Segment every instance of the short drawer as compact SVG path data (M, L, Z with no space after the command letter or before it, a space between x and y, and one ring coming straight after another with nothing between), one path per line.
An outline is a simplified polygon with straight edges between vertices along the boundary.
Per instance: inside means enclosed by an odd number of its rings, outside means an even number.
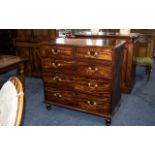
M66 73L75 71L75 67L76 65L74 60L67 60L69 59L62 60L58 60L47 58L46 59L42 59L42 69L44 73L44 71L53 72L60 72L62 73L66 72Z
M73 49L70 47L64 47L50 46L44 46L43 48L42 46L41 55L43 58L72 58L73 56Z
M48 101L58 104L60 104L72 107L79 107L79 103L76 100L77 96L76 95L73 91L62 90L53 88L45 87L45 100Z
M111 62L112 58L112 50L108 49L98 48L77 48L77 50L75 54L76 57L79 58L88 58L93 59L91 58L95 59L108 60L110 60Z
M80 110L81 109L87 112L98 114L102 115L109 114L110 110L111 100L110 98L102 97L98 97L90 95L82 94L83 93L79 93L75 95L77 95L77 102L78 102L80 106Z
M107 79L112 80L113 76L112 78L112 65L107 64L107 65L102 63L98 63L91 61L85 62L87 61L78 61L77 64L77 74L83 76L90 78L94 78Z
M74 90L75 77L72 75L70 75L66 74L68 75L61 73L63 74L48 72L43 72L43 76L44 84L45 87L58 88L65 90Z
M98 96L103 97L110 97L112 93L112 86L111 82L106 81L99 79L94 79L82 78L76 77L74 80L73 85L74 83L74 90L77 92L85 93L86 94Z

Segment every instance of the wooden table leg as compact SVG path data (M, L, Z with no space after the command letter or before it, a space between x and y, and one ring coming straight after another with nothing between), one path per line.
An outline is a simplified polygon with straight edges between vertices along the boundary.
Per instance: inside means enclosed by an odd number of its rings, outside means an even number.
M25 77L24 73L25 69L25 64L23 63L19 65L18 71L19 75L19 79L20 79L23 86L23 91L25 88Z

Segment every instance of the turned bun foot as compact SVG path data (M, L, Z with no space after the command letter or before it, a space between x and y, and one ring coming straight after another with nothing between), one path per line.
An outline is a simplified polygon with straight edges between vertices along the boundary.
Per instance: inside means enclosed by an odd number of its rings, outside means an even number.
M46 108L47 110L51 110L52 109L52 105L50 104L46 104Z
M106 126L110 126L111 125L112 119L108 119L104 120L106 121Z

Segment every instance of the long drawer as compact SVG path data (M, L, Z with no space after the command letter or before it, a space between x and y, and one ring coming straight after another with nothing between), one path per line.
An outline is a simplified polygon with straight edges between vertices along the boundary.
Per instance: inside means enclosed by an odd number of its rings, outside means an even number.
M107 97L109 97L111 96L112 84L110 82L100 79L91 79L74 76L63 74L54 73L48 72L44 72L44 83L45 87L59 88L63 90L70 90L75 91L92 95Z
M105 112L109 112L110 110L110 104L111 100L110 98L102 97L103 98L90 95L87 95L82 93L69 91L62 90L50 88L45 88L45 100L53 103L54 104L63 105L61 106L66 106L70 107L74 109L79 109L84 111L91 112L92 114L92 112L100 114L100 113L103 114Z
M47 58L46 59L42 59L43 71L44 72L46 71L51 72L68 73L76 74L78 76L83 76L93 78L102 78L111 80L113 78L112 73L112 62L108 61L109 62L105 61L102 62L98 61L81 61L70 59L63 59L65 60L59 59L60 60L56 59L57 60L53 59Z

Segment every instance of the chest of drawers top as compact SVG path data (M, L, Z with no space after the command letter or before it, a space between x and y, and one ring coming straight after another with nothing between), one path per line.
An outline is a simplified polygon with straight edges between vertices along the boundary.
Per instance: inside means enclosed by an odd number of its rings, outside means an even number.
M123 40L117 39L75 39L71 38L73 39L65 38L57 38L59 39L49 41L45 41L40 43L39 46L46 45L59 45L66 46L81 47L97 47L108 48L112 48L112 49L117 47L120 46L125 43L125 40L121 39Z

